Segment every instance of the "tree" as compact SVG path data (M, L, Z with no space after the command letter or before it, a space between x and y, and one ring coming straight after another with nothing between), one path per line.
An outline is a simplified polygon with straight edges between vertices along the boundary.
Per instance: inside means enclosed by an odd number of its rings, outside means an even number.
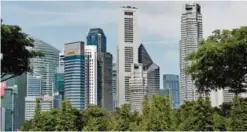
M226 131L227 130L226 127L226 123L225 118L224 118L220 115L218 113L214 112L213 117L214 126L214 130L219 131Z
M154 94L152 97L152 101L150 107L149 126L149 130L154 131L163 131L172 130L171 113L170 102L169 97L163 97L159 94Z
M233 99L232 104L233 102L231 113L230 122L231 126L230 124L230 129L233 131L243 131L247 130L247 103L242 101L241 102L238 96L235 96Z
M177 123L178 127L178 130L182 130L184 131L189 130L187 131L192 130L191 126L193 125L189 123L191 123L191 117L193 116L192 113L193 107L195 106L196 102L197 101L185 101L184 104L181 105L179 111L178 109L179 115L178 119L179 118L178 120L177 118L178 125Z
M213 110L211 106L210 100L207 96L206 99L204 99L200 96L197 101L193 109L192 114L192 123L190 124L193 124L192 129L192 130L197 131L213 131L214 129L213 114Z
M228 88L231 93L232 91L236 95L243 92L246 92L246 87L247 81L246 77L247 69L247 26L236 29L219 31L221 30L215 30L211 36L209 36L207 40L202 42L202 44L199 49L193 52L187 56L186 60L191 62L191 66L187 67L186 72L191 75L192 79L194 80L197 87L197 91L200 93L210 93L208 91Z
M116 115L116 123L114 127L114 130L117 131L127 131L131 130L131 122L135 121L135 118L133 118L133 114L130 110L130 105L128 104L123 104L117 112Z
M31 130L33 125L32 124L32 120L26 120L22 126L21 127L21 131L27 131Z
M71 103L66 99L64 100L63 100L60 106L58 114L56 119L57 125L55 127L55 131L80 131L76 128L78 128L76 125L76 121L77 117L75 116L73 112L75 111L74 107L73 109ZM82 125L81 123L80 127Z
M40 99L37 99L36 102L36 104L34 116L32 122L32 126L31 130L34 131L42 131L42 124L40 122L42 116L41 115L41 103Z
M29 58L40 57L45 55L41 52L31 51L26 48L30 47L34 47L34 43L33 45L34 40L29 37L26 33L22 32L22 29L18 26L14 25L10 25L2 24L1 22L1 45L2 57L3 57L1 61L1 81L5 81L16 76L22 75L24 73L33 71L29 65Z
M106 116L105 111L104 111L100 108L97 106L91 105L89 106L84 110L82 116L83 114L84 126L83 131L107 131L107 123L108 121Z

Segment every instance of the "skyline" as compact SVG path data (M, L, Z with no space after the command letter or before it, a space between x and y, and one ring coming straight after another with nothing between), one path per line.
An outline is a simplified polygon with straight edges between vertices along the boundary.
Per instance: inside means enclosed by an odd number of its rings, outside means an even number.
M65 43L80 40L86 42L86 37L90 28L102 28L107 38L107 48L108 52L112 53L114 57L114 63L116 60L116 47L118 44L117 32L118 34L118 15L120 6L130 5L137 7L139 11L138 20L138 29L140 36L140 43L143 43L155 63L159 65L161 69L161 76L164 74L175 74L179 75L179 48L181 15L183 11L183 5L188 1L180 2L176 1L172 2L167 1L157 2L103 2L105 1L91 2L82 1L76 2L49 2L45 1L39 2L35 1L7 2L5 0L2 4L2 16L4 24L12 24L19 25L23 30L23 31L52 45L60 50L62 50ZM231 1L225 2L205 2L195 1L202 6L203 22L203 37L206 38L214 29L226 29L237 28L242 25L246 25L247 19L242 14L247 11L247 1L235 2ZM102 16L96 16L98 12ZM10 14L16 14L14 16Z

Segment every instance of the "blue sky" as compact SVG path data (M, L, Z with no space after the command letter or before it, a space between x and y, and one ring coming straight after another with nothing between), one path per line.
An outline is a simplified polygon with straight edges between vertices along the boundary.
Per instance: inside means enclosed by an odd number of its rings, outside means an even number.
M138 27L141 41L144 45L153 59L161 68L161 74L179 74L179 50L180 28L180 18L183 11L183 5L187 2L177 2L161 1L157 2L147 1L143 2L139 1L134 2L108 1L100 1L88 2L84 1L70 2L62 1L64 2L55 1L51 2L47 1L43 1L39 2L35 1L30 1L8 2L2 2L1 16L3 19L5 24L15 24L22 27L23 31L54 46L61 50L65 43L80 40L85 42L87 34L90 28L102 28L107 36L107 50L116 57L117 36L118 12L120 6L127 5L135 6L139 9L138 20ZM247 2L236 2L232 1L224 2L217 2L210 1L206 2L197 2L202 6L203 28L204 37L207 37L214 29L237 28L243 25L247 25L247 19L246 15L247 11Z

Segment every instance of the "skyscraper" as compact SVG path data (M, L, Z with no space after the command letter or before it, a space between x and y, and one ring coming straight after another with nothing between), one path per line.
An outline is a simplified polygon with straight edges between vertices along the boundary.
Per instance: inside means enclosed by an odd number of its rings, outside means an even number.
M195 3L196 4L186 4L185 7L185 11L182 15L181 20L181 31L180 50L180 102L182 105L185 100L195 100L197 97L196 88L190 76L185 74L185 68L192 62L186 61L184 60L187 55L193 51L197 49L203 36L202 25L202 20L201 9L200 5Z
M179 89L179 77L178 75L170 74L164 74L163 77L163 86L164 90L169 91L168 94L170 96L171 104L173 108L178 108L180 105Z
M132 64L131 75L131 77L129 81L130 83L130 90L129 88L130 94L130 99L131 111L134 111L141 112L141 108L142 102L144 98L148 93L148 88L147 71L145 71L142 64L140 63L138 64Z
M94 45L86 45L85 48L85 69L85 75L86 81L85 79L85 84L87 84L85 88L86 94L85 98L87 99L86 104L91 104L95 105L99 104L97 102L97 83L97 47Z
M17 107L17 103L18 89L17 85L10 86L8 85L5 89L5 93L3 98L1 100L0 98L0 102L1 108L2 106L5 110L5 130L3 131L15 131L16 127L15 122L16 124L17 114L18 114Z
M138 57L139 37L137 29L137 8L135 7L127 6L123 6L122 8L121 6L119 17L120 15L120 20L118 30L118 38L117 57L117 62L118 86L117 88L118 106L121 106L122 104L129 103L130 101L129 85L129 81L131 74L131 65L134 63L138 63Z
M106 37L102 29L100 28L94 28L90 29L90 30L87 37L87 45L95 45L97 48L97 52L105 52L107 51L106 40L107 42Z
M97 102L96 104L104 109L111 111L113 109L112 88L112 56L111 54L107 52L107 40L105 35L102 29L98 28L92 28L94 29L90 29L90 30L87 37L87 45L90 46L96 46L97 50L97 62L96 64L94 59L94 66L97 66L97 68L93 69L91 69L91 71L96 70L98 70L93 73L97 73L93 76L96 77L97 77L97 82L95 82L95 83L97 87L96 91L97 95ZM86 73L86 75L88 74L89 76L85 79L88 81L89 81L92 76L90 78L90 73ZM87 86L89 84L91 84L89 82L85 82ZM88 95L86 94L86 96L90 96ZM90 65L86 66L89 67L89 66Z
M44 53L45 57L39 57L33 58L30 60L30 64L33 70L33 73L28 73L26 79L27 77L27 95L25 98L25 120L28 120L33 118L33 114L35 110L36 100L41 100L42 111L51 110L53 107L53 95L54 91L53 86L55 81L54 80L54 76L56 72L56 69L59 64L59 53L60 51L51 45L41 40L34 38L34 47L30 50L38 51Z
M65 56L64 61L64 68L65 74L64 79L65 97L71 102L72 106L80 110L85 108L85 55L84 42L80 41L77 42L66 43L65 45L64 52Z
M98 104L104 109L108 111L112 111L113 109L113 105L112 88L112 56L110 53L106 52L107 53L98 53L98 76L101 76L99 77L98 78Z
M56 69L59 64L59 53L60 51L51 45L41 40L34 38L34 48L31 50L38 51L39 51L45 54L45 56L44 57L40 57L32 58L30 62L31 65L33 70L33 73L41 76L41 91L42 95L47 95L52 96L53 90L54 76L56 72Z
M138 49L138 62L143 64L143 67L144 69L147 73L147 77L148 83L147 81L148 89L148 94L147 94L149 99L151 99L153 94L158 94L160 91L160 69L158 65L154 63L150 56L149 55L143 44L141 44Z
M113 63L112 70L112 89L113 103L113 108L116 108L117 106L117 68L115 63Z
M139 64L132 64L131 75L131 77L129 81L130 102L132 111L136 111L141 112L141 108L142 100L146 94L150 101L151 100L153 94L158 94L160 91L160 71L159 66L154 63L146 50L143 44L141 44L138 49L138 60Z

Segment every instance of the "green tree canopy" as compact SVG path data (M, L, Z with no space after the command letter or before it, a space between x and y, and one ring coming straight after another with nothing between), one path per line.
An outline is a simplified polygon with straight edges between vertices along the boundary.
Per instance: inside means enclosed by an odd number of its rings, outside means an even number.
M39 57L45 55L42 53L28 50L28 47L34 47L34 43L33 45L34 40L29 37L26 33L22 32L22 30L19 26L15 25L10 25L2 24L1 22L1 49L2 57L3 57L1 61L1 81L5 81L9 79L27 72L31 72L32 70L30 66L29 65L29 58Z
M186 68L187 73L191 75L193 80L195 81L195 84L199 93L207 93L212 90L222 89L229 88L229 91L238 94L246 91L246 86L247 82L246 78L247 68L247 25L238 29L228 30L215 30L212 35L208 37L206 41L203 41L199 49L193 52L187 56L186 60L192 62L190 66Z

